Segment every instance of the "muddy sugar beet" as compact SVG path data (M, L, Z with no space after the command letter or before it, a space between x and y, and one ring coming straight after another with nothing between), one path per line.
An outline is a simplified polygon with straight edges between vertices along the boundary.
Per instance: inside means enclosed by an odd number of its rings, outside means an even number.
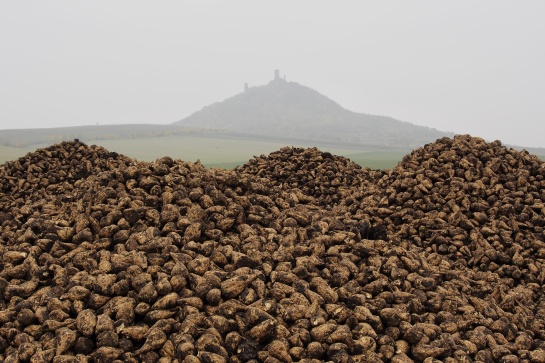
M366 170L344 158L314 149L284 148L267 156L256 157L235 171L205 168L200 164L165 157L148 164L77 141L54 145L0 166L0 362L379 362L545 362L545 303L542 285L545 280L545 167L538 157L466 135L438 140L410 153L391 171Z

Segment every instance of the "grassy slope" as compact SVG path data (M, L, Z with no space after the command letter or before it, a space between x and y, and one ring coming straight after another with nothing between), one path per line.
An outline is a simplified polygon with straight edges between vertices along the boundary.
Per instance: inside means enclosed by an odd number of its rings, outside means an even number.
M169 136L167 137L151 138L135 140L102 140L94 142L110 150L118 152L143 161L152 161L166 155L176 159L191 161L199 160L208 167L219 167L230 168L243 164L255 156L266 155L287 145L277 141L232 139L226 138L215 138L192 136ZM362 150L320 147L320 149L338 155L346 155L355 154L354 161L371 159L364 156ZM292 145L310 148L311 144ZM380 160L393 158L388 156ZM399 157L393 164L400 160Z
M156 137L140 139L100 140L87 143L100 145L111 151L117 152L142 161L152 161L163 156L169 156L175 159L180 159L188 161L194 161L199 160L208 167L220 167L228 169L245 163L254 156L265 155L287 145L279 141L256 140L179 135L175 136ZM357 164L375 169L391 169L399 162L406 153L398 151L375 151L371 152L354 148L325 147L321 146L321 150L348 157ZM41 146L19 148L0 146L0 164L19 158ZM311 147L312 144L288 145L290 146ZM541 155L540 159L545 160L545 156Z
M5 163L5 162L17 159L25 155L29 152L31 152L35 151L35 150L40 147L34 146L20 148L5 146L0 145L0 165Z
M349 154L343 154L347 157L352 161L362 166L371 168L372 169L391 169L397 165L397 163L407 154L404 152L395 151L391 152L387 151L381 152L376 152L364 152Z
M72 140L77 138L83 140L102 140L125 139L131 139L147 137L156 137L168 135L176 135L184 133L193 132L193 130L170 125L129 124L123 125L105 125L83 126L52 128L30 129L18 129L0 130L0 145L18 147L26 147L36 145L51 145L63 141Z

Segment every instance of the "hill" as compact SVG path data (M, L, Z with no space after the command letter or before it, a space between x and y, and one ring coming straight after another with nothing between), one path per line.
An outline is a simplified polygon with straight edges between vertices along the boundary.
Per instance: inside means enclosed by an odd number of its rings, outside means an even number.
M348 142L369 145L392 146L411 149L453 134L397 120L390 117L356 113L345 109L329 98L310 88L295 82L290 82L278 77L266 85L247 88L246 91L220 102L208 106L184 119L173 124L181 126L239 132L258 135L299 137L304 139Z
M0 164L22 156L31 151L55 143L77 139L112 149L142 161L152 161L165 155L186 160L201 160L207 167L216 166L231 167L242 164L254 155L271 152L285 145L304 147L316 146L323 150L348 157L364 166L390 169L400 160L401 156L416 148L452 134L394 119L390 117L356 113L345 109L329 98L306 86L277 77L266 85L247 88L245 92L208 106L180 121L168 125L150 124L101 125L53 128L0 130ZM544 148L526 148L530 152L543 157L545 153ZM513 147L520 150L525 147Z

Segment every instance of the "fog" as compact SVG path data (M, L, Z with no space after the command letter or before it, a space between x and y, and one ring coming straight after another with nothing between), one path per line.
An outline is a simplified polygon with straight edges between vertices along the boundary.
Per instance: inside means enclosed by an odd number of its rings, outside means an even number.
M286 79L311 87L352 111L389 116L416 124L518 145L545 147L545 21L545 2L540 0L512 1L496 0L443 2L433 1L278 1L274 2L236 1L168 1L154 2L135 0L95 1L70 0L30 1L4 1L0 3L0 129L51 127L102 124L150 123L166 124L179 120L209 104L242 92L246 82L251 86L266 84L273 78L273 69L279 69Z

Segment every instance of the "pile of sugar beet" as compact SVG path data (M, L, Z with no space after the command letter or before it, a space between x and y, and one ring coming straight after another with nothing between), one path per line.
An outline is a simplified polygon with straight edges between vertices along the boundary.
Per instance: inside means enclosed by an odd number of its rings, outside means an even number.
M164 157L148 164L74 140L42 149L0 166L0 362L158 362L162 363L225 362L545 362L545 165L535 156L467 135L440 139L410 153L391 171L370 170L318 149L284 148L267 156L256 157L236 170L208 169L199 164Z

